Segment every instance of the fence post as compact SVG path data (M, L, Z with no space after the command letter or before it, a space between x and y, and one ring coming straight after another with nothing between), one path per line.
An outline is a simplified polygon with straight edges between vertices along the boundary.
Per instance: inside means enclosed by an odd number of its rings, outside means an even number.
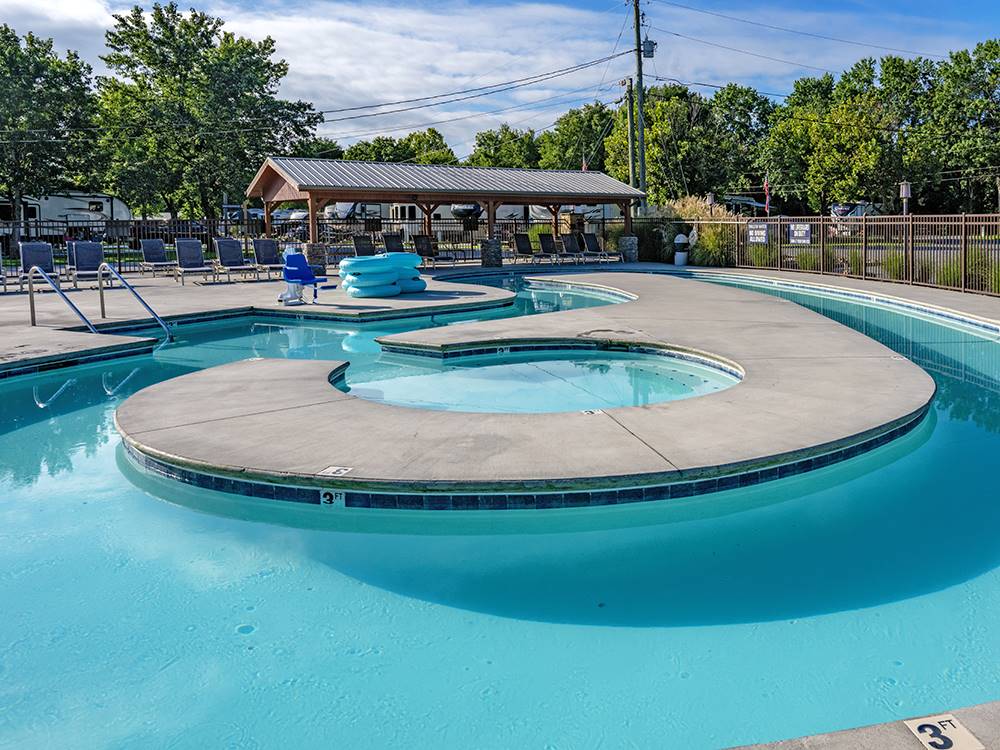
M868 258L867 224L867 215L863 213L862 218L862 276L863 280L867 278Z
M913 215L908 213L906 226L904 228L904 251L908 268L908 282L913 285L914 279L914 267L915 263L913 243Z
M783 220L779 217L777 221L777 240L778 248L777 269L780 270L784 268L784 260L783 243L784 239L783 234Z
M825 216L820 216L819 221L820 245L820 261L819 266L821 275L827 273L826 264L826 239Z
M967 287L967 216L965 212L961 213L960 232L961 274L961 287L962 291L966 291Z

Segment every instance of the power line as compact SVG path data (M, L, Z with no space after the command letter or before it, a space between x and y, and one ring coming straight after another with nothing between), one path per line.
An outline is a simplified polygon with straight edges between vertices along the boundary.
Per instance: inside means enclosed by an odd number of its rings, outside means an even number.
M694 7L669 0L655 0L656 2L690 11L764 28L840 43L894 52L940 58L945 59L947 55L938 54L891 47L838 37L829 36L771 24Z
M838 71L804 63L788 60L746 50L690 36L658 27L650 26L651 29L691 41L702 44L722 49L775 62L837 75Z
M652 79L670 83L675 83L684 86L691 86L711 88L716 90L720 90L729 87L732 83L725 85L693 81L685 81L677 78L655 75L650 76ZM758 94L779 98L787 98L791 96L790 94L784 94L772 92L762 91L754 89Z

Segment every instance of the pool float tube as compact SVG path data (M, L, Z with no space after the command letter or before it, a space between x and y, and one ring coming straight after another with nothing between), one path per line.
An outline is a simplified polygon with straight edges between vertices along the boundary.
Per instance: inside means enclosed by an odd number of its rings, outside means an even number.
M422 258L415 253L403 252L386 253L385 256L393 267L403 269L415 269L420 265Z
M420 278L400 278L397 283L401 288L403 293L417 293L425 291L427 287L427 282Z
M399 295L402 291L401 286L397 283L392 283L378 286L366 287L361 288L353 286L346 286L345 289L348 295L355 298L389 297Z
M366 271L358 274L348 274L342 277L344 284L348 286L360 288L380 286L394 283L399 277L397 270L391 270L384 272L370 272Z

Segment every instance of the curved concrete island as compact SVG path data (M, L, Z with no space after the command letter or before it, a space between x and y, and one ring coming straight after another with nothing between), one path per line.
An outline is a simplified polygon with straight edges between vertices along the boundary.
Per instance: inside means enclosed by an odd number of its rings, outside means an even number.
M620 273L592 273L555 279L611 287L635 297L633 301L572 311L435 328L385 337L381 342L388 351L440 357L554 346L659 352L709 361L743 377L737 385L713 394L645 406L563 413L467 413L406 408L358 398L333 386L348 365L337 361L250 360L208 369L151 386L123 402L115 417L130 457L145 470L210 489L268 499L356 508L487 510L577 507L676 498L741 487L819 468L882 445L912 429L925 414L936 387L926 372L873 340L791 302L748 291L663 276Z

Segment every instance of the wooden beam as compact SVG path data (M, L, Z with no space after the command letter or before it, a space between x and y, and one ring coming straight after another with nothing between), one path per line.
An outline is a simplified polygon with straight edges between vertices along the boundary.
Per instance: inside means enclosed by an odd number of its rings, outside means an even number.
M557 204L553 204L551 205L546 205L546 207L552 215L552 219L551 224L553 237L558 239L560 233L559 228L558 218L561 205Z
M630 202L624 202L619 204L623 213L624 221L624 230L625 234L632 234L632 219Z
M437 203L420 203L418 206L423 214L423 230L425 235L432 235L433 230L432 226L433 216L433 212L441 205Z
M487 213L487 234L488 238L493 239L495 235L496 214L497 202L491 201L486 201Z
M273 203L270 201L263 201L264 213L264 229L265 237L270 238L272 234L272 209Z
M318 243L318 230L317 215L319 208L318 206L319 198L312 193L308 193L307 203L309 230L309 243Z

